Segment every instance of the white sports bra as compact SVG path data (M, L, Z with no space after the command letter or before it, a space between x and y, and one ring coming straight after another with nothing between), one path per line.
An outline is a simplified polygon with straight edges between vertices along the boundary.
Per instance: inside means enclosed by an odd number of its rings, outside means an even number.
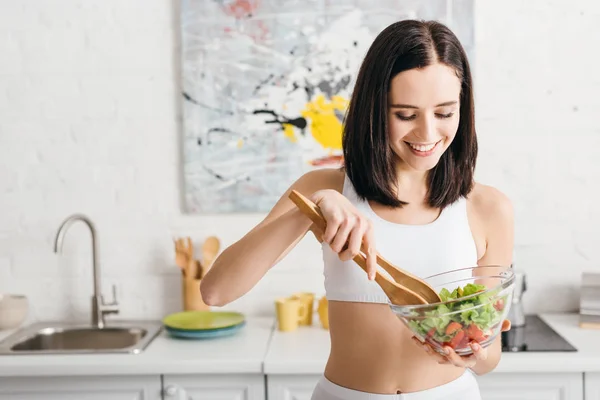
M423 225L408 225L389 222L375 214L368 202L359 199L350 180L346 174L342 194L364 215L372 221L374 228L376 248L382 256L392 263L420 277L425 277L456 269L477 266L477 251L467 218L466 199L462 198L444 209L437 219L431 223ZM375 281L369 281L366 273L352 260L344 262L331 249L328 244L322 244L324 267L324 282L327 299L340 301L378 303L388 303L389 299ZM379 267L378 271L389 277L387 273Z

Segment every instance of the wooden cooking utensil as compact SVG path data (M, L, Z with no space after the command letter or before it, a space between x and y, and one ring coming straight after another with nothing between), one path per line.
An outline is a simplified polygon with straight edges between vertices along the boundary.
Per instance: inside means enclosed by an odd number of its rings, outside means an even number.
M220 243L219 239L215 236L209 236L204 242L202 248L202 265L204 270L203 273L205 274L212 265L220 249Z
M195 264L195 279L199 280L202 279L205 274L205 272L201 262L198 260L194 260Z
M195 275L195 264L193 256L193 246L190 236L185 239L179 238L174 240L175 246L175 253L176 263L182 271L184 276L188 278L193 279Z
M418 304L428 304L441 302L441 299L434 289L421 279L395 266L385 259L376 251L377 263L395 280L393 281L376 271L375 280L386 294L392 303L397 305ZM326 228L326 222L322 215L318 206L297 191L292 190L289 197L304 214L308 216L323 233ZM360 253L352 259L367 273L367 266L365 254ZM367 249L363 241L361 244L361 251L367 254Z
M175 260L176 264L181 270L183 275L185 276L187 267L189 261L188 256L181 239L174 239L175 253Z
M198 272L197 269L197 264L195 259L191 258L190 257L188 264L186 272L186 278L192 280L196 279L196 276Z

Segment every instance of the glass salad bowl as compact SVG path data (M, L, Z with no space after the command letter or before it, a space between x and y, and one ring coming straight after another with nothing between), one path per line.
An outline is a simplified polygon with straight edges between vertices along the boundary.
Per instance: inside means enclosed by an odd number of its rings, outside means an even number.
M414 305L398 305L390 304L391 309L422 342L429 343L435 351L444 354L444 346L449 346L460 356L472 354L470 342L476 342L483 348L489 346L500 333L503 320L506 319L512 300L515 278L512 267L494 266L480 266L476 267L460 269L434 275L423 279L440 295L442 301L437 303Z

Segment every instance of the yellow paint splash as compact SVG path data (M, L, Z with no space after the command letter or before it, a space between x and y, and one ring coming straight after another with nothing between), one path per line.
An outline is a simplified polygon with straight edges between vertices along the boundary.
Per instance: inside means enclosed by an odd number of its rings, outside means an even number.
M284 134L292 143L296 143L297 142L297 138L294 131L294 126L291 124L285 123L283 124L284 130Z
M310 121L310 128L313 138L324 148L331 150L342 150L342 124L335 114L335 110L345 113L348 104L348 100L340 96L333 96L331 101L327 101L323 95L319 95L312 101L306 104L304 110L302 110L301 115Z

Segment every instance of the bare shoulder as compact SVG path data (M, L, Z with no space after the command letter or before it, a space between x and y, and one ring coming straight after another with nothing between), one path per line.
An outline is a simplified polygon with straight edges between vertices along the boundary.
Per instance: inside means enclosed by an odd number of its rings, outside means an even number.
M512 259L514 240L514 225L513 206L511 200L503 193L499 190L491 186L477 183L468 198L469 205L475 217L472 226L477 235L481 257L479 260L479 265L511 265Z
M320 190L331 189L336 190L341 192L343 185L345 173L342 169L326 168L310 171L302 175L294 182L290 186L282 195L262 222L258 226L269 222L280 216L295 207L293 202L289 198L289 194L294 190L308 197Z
M508 196L499 190L491 186L479 183L476 183L469 197L469 201L473 209L483 220L494 221L500 221L513 218L513 206L511 201Z
M344 178L344 170L340 168L323 168L308 172L303 175L292 185L290 189L293 189L305 194L309 195L316 191L326 189L333 189L341 192L343 188Z

